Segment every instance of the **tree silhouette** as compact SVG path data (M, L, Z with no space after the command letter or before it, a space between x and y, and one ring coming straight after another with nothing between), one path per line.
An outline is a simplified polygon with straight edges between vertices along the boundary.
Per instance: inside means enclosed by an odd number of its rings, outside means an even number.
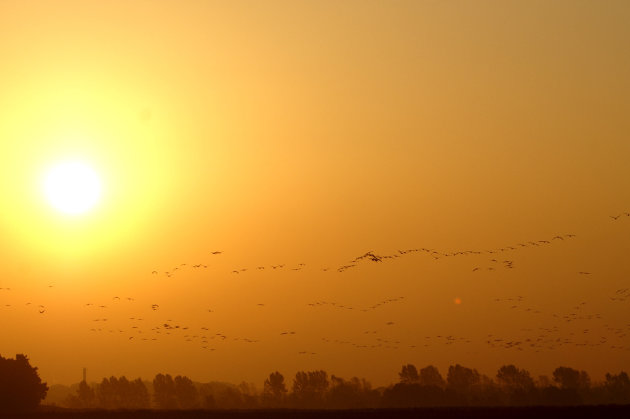
M73 400L74 403L76 403L77 407L83 408L96 406L96 393L93 388L88 385L85 381L81 381L77 390L77 394Z
M552 386L552 382L550 378L546 375L539 375L538 380L537 378L536 383L537 387L541 388L545 388L551 386Z
M560 385L561 389L575 390L590 388L590 376L584 371L580 371L567 367L558 367L553 372L553 380Z
M504 390L508 398L508 404L513 405L517 405L530 404L533 400L534 395L533 392L535 387L534 382L527 370L517 368L513 365L505 365L500 368L497 373L497 379L498 383Z
M457 364L449 366L447 377L447 397L451 404L460 405L467 405L471 403L474 398L474 387L480 383L481 376L475 369L471 369Z
M445 382L439 371L436 367L432 365L428 365L420 370L419 377L419 383L423 386L444 388Z
M480 382L480 376L476 369L471 369L457 364L454 366L450 365L447 376L447 386L451 389L457 392L465 392L470 390L472 386Z
M403 365L403 366L399 375L401 383L406 384L411 384L419 382L419 375L417 370L415 366L411 364Z
M176 376L174 380L174 387L179 409L193 409L199 407L199 395L197 389L190 378L183 376Z
M148 391L143 381L138 377L135 381L129 382L128 389L130 396L127 400L127 404L128 408L137 409L144 409L150 407L150 399Z
M256 386L252 383L248 383L243 381L237 387L240 392L242 400L242 408L255 408L259 407L259 395L257 391Z
M153 395L154 400L158 408L163 409L176 409L178 406L173 378L168 374L157 374L153 381L154 394Z
M413 407L431 406L446 405L444 394L444 381L436 367L430 365L422 369L418 372L415 366L411 364L404 365L399 374L400 382L389 388L384 391L381 402L383 407L404 407L408 408Z
M514 390L527 391L534 387L534 383L528 371L523 369L519 369L513 365L505 365L500 368L497 373L497 379L499 384L508 389L514 391Z
M608 372L605 376L606 380L604 384L608 397L608 402L621 404L624 403L630 403L630 379L627 373L623 372L623 371L616 375L612 375Z
M158 408L163 409L193 409L201 407L202 401L197 388L190 378L183 376L177 376L173 379L171 375L157 374L153 381L153 387L154 391L153 398Z
M21 354L17 354L15 359L11 359L0 357L0 410L27 410L36 408L45 397L48 390L46 383L42 383L36 368L31 366L27 357Z
M89 386L85 381L81 381L81 382L77 391L77 396L79 400L80 400L84 407L93 407L96 400L95 390Z
M205 409L216 409L217 407L217 403L216 403L214 395L210 394L206 394L202 396L202 408Z
M263 395L263 400L265 404L272 407L276 407L282 404L286 395L287 391L283 375L277 371L270 374L268 378L264 380Z
M242 404L243 400L242 395L238 388L234 387L224 387L219 393L217 399L217 407L225 409L234 409L243 408Z
M294 400L299 407L314 407L321 406L324 400L324 397L329 385L328 377L326 372L320 369L319 371L297 372L293 382L293 388L292 386Z
M97 402L96 393L94 389L88 385L85 381L81 381L77 390L77 394L69 395L65 401L66 405L73 408L92 408L97 406Z
M354 377L349 380L344 380L343 378L332 375L330 387L328 393L328 401L329 407L340 409L353 408L375 407L377 403L376 394L372 389L370 383L365 380Z
M129 381L125 376L118 378L113 376L108 379L104 378L98 387L97 396L100 406L113 409L137 409L148 408L150 404L148 392L145 385L139 378L133 381Z

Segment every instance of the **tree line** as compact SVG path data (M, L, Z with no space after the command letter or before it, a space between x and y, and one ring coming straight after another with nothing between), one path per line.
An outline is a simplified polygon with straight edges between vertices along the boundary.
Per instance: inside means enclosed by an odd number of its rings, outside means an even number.
M5 410L17 410L32 409L36 408L45 397L48 390L48 386L42 382L37 372L37 368L31 366L27 357L22 354L17 354L14 360L0 356L0 411Z
M229 409L302 408L311 409L396 408L451 406L520 406L547 405L560 406L590 404L630 404L630 379L627 373L606 374L604 382L593 383L586 372L567 367L557 367L550 377L544 376L534 379L527 370L511 365L501 366L493 378L480 373L476 370L457 364L449 367L445 378L432 364L420 369L411 364L402 365L398 382L387 387L375 388L365 379L359 378L344 379L321 370L296 372L290 384L279 371L272 372L264 381L261 392L251 384L225 385L195 383L186 376L156 375L152 382L146 384L139 379L131 382L124 377L104 378L100 384L90 386L82 381L76 394L68 398L66 406L78 408L140 409L145 408L168 409Z
M420 369L412 364L406 364L400 369L398 382L386 387L374 388L366 379L358 378L344 379L321 370L297 372L289 383L279 371L273 372L264 380L262 390L258 390L253 384L197 383L185 376L158 373L150 383L140 379L130 380L123 376L105 378L99 383L91 385L84 381L79 384L75 393L68 396L62 405L73 408L136 409L248 409L281 408L347 409L356 408L398 408L452 406L517 406L630 404L630 378L624 370L616 374L607 373L604 380L593 383L587 372L567 367L557 367L550 376L541 376L535 380L528 371L512 365L503 365L492 378L459 364L449 366L445 378L433 364ZM0 356L0 410L34 409L46 396L49 387L41 381L36 368L31 366L26 356L17 354L15 359L6 359Z

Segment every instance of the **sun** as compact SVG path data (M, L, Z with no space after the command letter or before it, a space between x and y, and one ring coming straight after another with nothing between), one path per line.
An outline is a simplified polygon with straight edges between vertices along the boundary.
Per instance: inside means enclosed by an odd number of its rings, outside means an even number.
M84 213L92 208L100 201L101 195L101 181L97 173L88 165L79 161L65 161L54 166L45 174L43 185L45 195L48 201L54 208L63 213L71 215L78 215Z

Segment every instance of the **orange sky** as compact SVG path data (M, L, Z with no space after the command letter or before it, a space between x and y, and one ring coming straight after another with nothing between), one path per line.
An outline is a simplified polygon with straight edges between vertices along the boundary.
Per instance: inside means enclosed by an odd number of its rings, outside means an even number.
M443 372L455 361L492 375L504 363L515 363L538 376L562 364L590 371L596 380L608 371L628 370L630 354L630 264L630 217L609 218L630 211L630 53L630 5L624 1L325 1L319 2L77 1L0 2L0 331L0 355L26 353L48 384L78 382L85 366L92 381L115 374L150 379L157 373L185 374L196 380L252 381L259 385L272 370L291 376L299 369L322 369L345 377L360 375L379 385L393 382L402 363L435 364ZM103 177L103 201L89 213L72 217L55 212L42 197L41 178L50 166L69 157L88 163ZM380 262L362 261L340 273L337 269L368 251L385 256L415 247L431 249ZM482 253L433 258L440 253L471 249ZM406 297L367 311L361 311L383 300ZM181 326L167 335L163 323Z

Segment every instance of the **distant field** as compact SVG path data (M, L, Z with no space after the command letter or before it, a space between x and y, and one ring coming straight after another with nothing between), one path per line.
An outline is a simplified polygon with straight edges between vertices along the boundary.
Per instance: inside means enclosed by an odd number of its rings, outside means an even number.
M459 418L481 418L485 419L502 418L585 418L630 418L630 405L625 406L596 406L562 407L493 408L431 408L409 409L317 410L219 410L171 411L149 410L136 411L72 410L63 409L42 411L33 413L0 414L2 418L70 419L77 418L102 419L129 419L133 418L162 419L174 418L195 419L199 418L220 419L286 419L301 418L306 419L325 418L329 419L382 418L420 418L424 419Z

